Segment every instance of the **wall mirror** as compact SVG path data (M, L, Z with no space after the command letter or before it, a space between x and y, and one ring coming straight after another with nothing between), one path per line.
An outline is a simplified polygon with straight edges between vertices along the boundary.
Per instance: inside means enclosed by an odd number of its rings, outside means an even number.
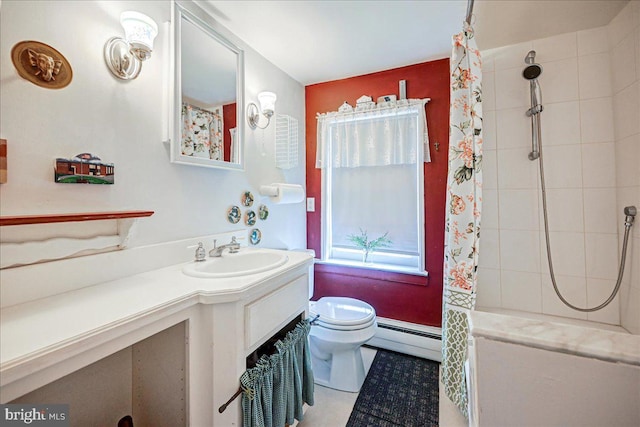
M244 55L242 50L215 30L211 24L212 18L196 5L184 6L175 2L173 8L172 20L173 50L172 70L173 74L173 87L170 103L171 116L169 130L171 141L171 162L196 166L243 170L243 127L242 114L244 110L243 95Z

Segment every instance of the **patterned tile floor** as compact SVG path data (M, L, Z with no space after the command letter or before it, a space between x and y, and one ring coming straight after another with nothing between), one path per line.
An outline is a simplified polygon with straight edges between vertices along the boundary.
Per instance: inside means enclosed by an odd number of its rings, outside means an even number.
M307 408L304 421L298 424L298 427L341 427L345 426L350 415L358 394L338 391L317 385L315 387L315 406ZM462 416L441 391L440 393L439 424L442 427L467 427L467 420ZM371 365L375 356L376 350L374 349L363 347L363 358L367 372Z

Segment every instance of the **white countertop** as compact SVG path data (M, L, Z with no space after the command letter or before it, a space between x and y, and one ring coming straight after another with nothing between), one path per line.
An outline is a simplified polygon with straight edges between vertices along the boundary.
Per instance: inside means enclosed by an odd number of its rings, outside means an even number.
M532 347L545 349L608 361L640 365L640 336L590 327L559 323L552 321L478 311L472 311L470 318L470 332L473 337L480 337Z
M311 262L312 256L304 252L286 251L289 260L283 265L265 272L239 277L208 279L190 277L182 273L183 263L98 284L88 287L4 308L0 311L0 374L20 364L87 338L94 337L115 327L142 318L158 311L174 307L182 309L199 303L212 304L236 301L251 297L261 285L268 286L269 279L277 277ZM252 250L284 252L270 249L243 249L243 251Z

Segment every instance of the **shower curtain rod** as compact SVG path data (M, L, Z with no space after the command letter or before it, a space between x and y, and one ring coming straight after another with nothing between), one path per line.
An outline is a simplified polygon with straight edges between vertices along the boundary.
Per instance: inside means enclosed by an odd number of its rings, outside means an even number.
M471 25L471 19L473 11L474 1L475 0L468 0L467 10L466 19L467 24Z

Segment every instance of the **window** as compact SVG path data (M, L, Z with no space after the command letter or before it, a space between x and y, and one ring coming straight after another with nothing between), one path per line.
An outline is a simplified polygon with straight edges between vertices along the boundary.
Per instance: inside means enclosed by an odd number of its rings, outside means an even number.
M424 185L423 162L429 160L424 107L426 100L404 100L395 105L368 109L367 111L352 111L322 114L318 118L318 143L317 166L322 168L322 233L322 261L330 263L420 274L424 274ZM369 242L385 235L391 242L373 249L364 260L365 251L353 240L355 236L364 237L365 232Z

